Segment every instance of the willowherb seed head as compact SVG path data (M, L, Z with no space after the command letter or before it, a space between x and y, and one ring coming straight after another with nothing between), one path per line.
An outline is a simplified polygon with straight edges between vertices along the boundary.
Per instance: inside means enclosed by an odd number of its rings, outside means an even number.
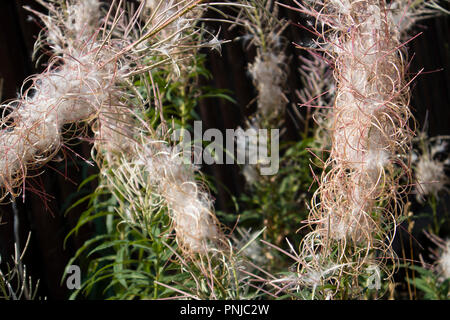
M425 235L435 246L429 248L430 254L430 258L435 262L431 265L427 265L422 259L422 266L426 269L432 271L437 277L437 281L441 282L449 278L450 278L450 239L443 239L433 233L428 233L427 231L423 231Z
M450 161L448 157L443 160L442 155L446 154L447 148L447 142L444 138L439 136L430 138L422 131L419 135L419 148L413 151L413 160L415 177L417 184L416 188L417 194L417 200L422 203L424 196L431 195L438 196L441 191L448 190L446 186L448 184L449 180L445 170Z
M270 0L259 0L253 1L241 0L237 2L243 7L235 18L233 17L238 25L244 26L246 33L242 38L245 44L253 45L257 48L257 52L254 62L248 65L248 70L252 78L255 87L258 93L257 100L257 110L255 117L265 128L275 121L279 122L281 117L284 115L285 107L288 101L283 92L287 78L288 68L286 68L286 57L284 53L284 40L282 34L287 25L286 21L278 18L278 4Z
M24 184L28 169L37 169L49 161L67 141L84 135L84 128L90 126L95 136L93 154L112 192L126 199L129 210L124 210L127 223L143 223L148 213L167 209L174 227L179 245L186 253L203 253L218 248L223 239L223 235L213 211L211 196L195 179L195 168L182 162L183 158L165 140L146 124L140 115L149 104L132 84L141 75L147 76L154 66L162 67L173 66L183 59L190 58L197 49L210 43L194 40L197 30L195 24L196 15L186 18L182 16L199 7L196 0L161 2L142 27L140 19L141 12L130 13L114 2L108 13L101 12L99 0L83 1L50 2L46 5L50 15L37 13L47 27L37 45L48 44L55 53L48 67L43 73L30 77L31 87L27 92L23 92L19 99L3 107L10 112L2 118L1 124L4 129L0 131L0 172L1 198L11 193L14 197ZM67 124L71 124L69 132L64 132ZM120 181L120 189L114 182ZM168 37L161 36L167 32Z
M53 2L49 2L45 4L49 14L37 12L27 7L27 9L37 15L46 26L42 31L38 40L35 44L35 51L45 44L49 45L55 55L62 55L70 53L73 49L80 49L89 39L94 40L93 35L94 31L100 26L102 15L100 0L89 0L81 1L69 0L64 5L66 10L61 10L61 3Z
M258 238L258 235L260 232L249 229L237 228L235 233L233 235L232 239L234 243L235 250L241 251L243 256L253 263L259 266L265 265L268 261L268 259L264 253L264 251Z
M424 195L437 195L441 190L445 189L445 185L448 180L444 170L444 163L436 160L429 159L422 157L417 164L416 171L416 175L417 183L420 185L417 187L418 191Z
M377 199L383 198L387 186L381 183L380 177L385 176L396 154L407 148L407 128L401 127L409 115L408 108L405 104L407 92L403 89L404 79L403 65L395 35L397 31L396 27L383 10L382 5L372 1L363 2L347 1L332 1L324 6L324 11L330 14L332 33L324 50L335 59L336 95L333 112L332 147L328 165L333 168L326 177L321 188L321 203L341 217L338 222L350 222L349 229L367 236L372 232L366 229L372 226L369 217ZM392 141L400 141L400 144Z
M62 145L63 125L75 122L86 121L96 114L100 107L109 97L109 92L113 87L110 82L112 69L107 67L99 69L97 65L90 60L89 54L82 53L77 59L66 58L64 64L58 67L49 67L44 73L31 77L32 84L31 89L23 94L21 99L9 103L6 107L12 111L7 118L2 119L2 125L11 128L2 130L1 137L2 154L0 158L0 177L2 185L10 192L22 183L23 179L26 175L27 167L44 165ZM12 124L8 124L12 118Z
M335 248L342 251L340 260L351 261L345 268L358 275L372 255L396 258L389 243L395 232L396 218L402 211L403 176L409 177L410 165L401 159L407 159L412 137L408 124L411 114L408 106L410 94L406 80L406 65L401 40L403 30L391 11L394 2L376 1L339 0L298 2L300 12L315 18L315 22L309 25L317 36L311 53L323 52L324 59L332 66L335 85L321 87L325 89L332 88L334 93L333 108L327 112L328 122L323 126L328 129L327 136L331 139L329 157L325 163L319 186L312 200L309 223L316 227L303 242L302 248L314 247L317 252L327 255ZM310 105L320 93L309 91L303 92L306 105ZM318 79L312 79L309 87L320 83ZM384 262L379 261L380 269ZM314 66L313 60L309 65Z
M30 89L22 93L19 99L3 107L11 113L0 121L5 129L1 131L0 176L3 197L10 193L16 194L17 189L23 185L28 169L40 167L51 159L67 140L82 134L83 130L72 130L75 126L93 124L96 137L104 142L103 149L113 152L126 152L131 146L126 144L136 133L131 129L134 123L129 93L123 92L133 78L149 71L150 57L158 62L165 41L148 42L149 35L161 33L172 22L183 16L185 7L195 7L196 2L191 0L183 2L183 8L170 15L162 14L157 26L149 24L144 30L137 20L127 16L121 7L111 7L108 15L103 14L99 1L95 0L84 1L50 2L46 4L48 15L35 12L41 19L46 27L41 34L41 38L37 43L38 47L45 43L52 48L54 55L46 71L30 78L31 85ZM189 43L190 39L187 35L179 39L172 50L167 51L169 58L165 63L176 63L179 57L175 55L178 45ZM67 135L63 130L66 124L73 124L71 135ZM193 49L183 45L185 53Z
M223 236L213 210L212 202L210 196L197 182L194 174L195 168L190 164L185 164L183 156L165 142L153 139L149 137L143 137L142 143L135 143L134 153L129 161L140 167L146 174L147 180L140 182L155 192L162 200L164 204L168 209L176 234L177 240L181 248L187 253L205 253L214 248L220 247Z
M263 119L272 119L283 114L285 104L287 103L285 95L283 93L283 89L286 79L286 72L284 69L285 57L282 52L277 53L271 52L266 53L261 53L257 55L254 62L249 67L249 71L251 75L258 92L258 96L257 100L258 104L258 111Z

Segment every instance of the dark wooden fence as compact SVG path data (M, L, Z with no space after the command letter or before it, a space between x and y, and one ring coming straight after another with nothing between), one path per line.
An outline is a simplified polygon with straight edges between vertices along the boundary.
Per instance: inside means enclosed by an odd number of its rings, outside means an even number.
M72 237L63 248L63 241L69 230L74 226L82 209L72 210L66 217L63 214L69 203L73 203L77 185L89 174L95 172L95 169L80 165L66 170L63 163L47 165L45 173L36 178L30 186L41 192L26 192L26 201L17 198L19 223L22 247L29 231L32 230L32 238L24 261L28 266L31 275L36 279L41 279L40 294L52 299L62 299L67 297L67 289L59 284L65 265L82 243L92 235L92 229L84 228L77 237ZM450 134L450 82L449 17L440 17L422 22L417 30L422 31L422 35L409 44L412 61L410 69L412 75L424 66L426 72L414 82L412 106L417 119L422 125L428 112L429 135ZM231 90L238 104L234 105L226 101L213 99L204 100L199 103L199 112L203 121L203 129L216 128L223 130L227 128L236 128L254 108L250 103L255 96L255 91L247 73L246 64L254 59L254 50L246 51L240 42L231 42L223 47L221 56L214 52L207 52L207 65L213 76L208 85ZM4 79L2 101L16 97L23 81L27 76L40 71L31 60L34 40L41 29L36 21L29 18L30 14L22 8L26 4L38 10L42 10L33 0L0 0L0 78ZM243 180L235 166L216 165L204 168L206 172L220 182L216 196L216 207L231 210L229 195L243 192ZM13 229L14 214L11 205L2 205L0 209L0 254L5 258L13 253L14 234ZM301 88L300 78L297 70L300 65L297 56L303 53L289 45L286 53L291 57L287 94L294 108L297 101L295 90ZM229 30L229 24L217 23L213 27L222 29L222 38L232 39L241 34L242 30L237 29ZM285 32L285 36L293 42L300 42L305 33L292 24ZM287 138L293 140L298 138L297 129L290 117L286 116ZM282 9L280 14L297 23L302 21L299 15L293 11ZM75 151L82 156L89 157L89 145L84 143L75 147ZM293 4L290 0L284 3Z

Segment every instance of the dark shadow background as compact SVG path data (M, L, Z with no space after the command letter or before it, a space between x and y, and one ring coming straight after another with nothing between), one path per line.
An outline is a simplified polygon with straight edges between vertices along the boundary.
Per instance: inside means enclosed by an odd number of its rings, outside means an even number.
M22 198L17 199L21 242L22 248L30 229L32 237L24 261L31 276L41 281L39 294L50 299L66 299L68 292L64 285L60 285L61 277L68 261L84 241L92 236L94 226L83 228L77 237L71 237L64 248L63 243L65 237L75 224L83 208L74 209L64 216L64 211L82 195L76 193L78 184L95 171L80 158L69 152L66 161L49 163L43 174L27 183L41 192L27 190L25 204ZM410 67L411 77L423 67L425 72L414 82L412 104L413 112L419 124L423 125L428 111L429 136L450 134L450 54L449 43L450 17L440 17L421 22L414 31L424 33L408 44L412 62ZM244 50L242 42L233 41L223 47L221 55L215 52L207 52L207 66L213 76L211 80L204 83L214 87L231 90L233 98L237 101L237 106L225 100L210 99L199 101L199 110L203 123L203 128L233 129L242 124L245 116L255 111L255 105L251 103L256 94L247 72L247 63L252 62L256 52ZM31 59L34 41L41 28L35 20L29 19L30 14L22 8L25 4L38 10L42 10L33 0L0 0L0 78L4 79L2 101L16 97L25 77L40 71L42 67L36 68ZM224 165L212 165L203 169L217 181L216 209L233 211L230 194L236 195L244 191L244 181L236 166ZM4 258L13 255L14 234L13 229L14 214L11 205L0 205L0 253ZM290 43L285 51L290 58L287 95L294 108L298 101L294 91L302 88L298 71L299 65L298 55L304 54ZM232 39L243 34L241 29L229 30L229 25L222 23L210 23L213 30L221 29L221 39ZM286 113L285 124L287 130L285 140L298 140L300 125ZM291 25L283 34L291 41L297 43L309 35L297 26ZM89 158L90 146L86 141L74 147L74 151L82 157ZM295 23L301 23L301 19L296 12L281 8L280 14ZM416 236L420 239L419 230L429 222L424 221L416 226ZM281 1L295 6L291 0Z

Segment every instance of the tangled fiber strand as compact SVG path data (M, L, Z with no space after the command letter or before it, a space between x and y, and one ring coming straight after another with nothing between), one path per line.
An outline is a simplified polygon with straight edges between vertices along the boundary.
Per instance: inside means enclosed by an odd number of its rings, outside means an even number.
M336 86L330 126L331 148L329 157L325 163L319 186L313 197L308 223L313 227L313 231L303 239L302 251L307 252L303 258L303 264L307 266L327 256L337 265L343 266L337 273L351 276L355 282L364 268L372 264L384 270L384 262L396 257L390 245L395 233L397 215L401 213L403 188L400 181L401 176L410 176L410 165L403 162L409 150L412 134L409 124L411 117L409 106L409 90L405 75L406 64L402 48L400 29L391 9L395 0L389 6L385 1L371 0L362 1L344 0L310 1L299 4L299 11L316 19L312 32L318 36L315 45L332 64ZM333 282L339 287L339 280Z

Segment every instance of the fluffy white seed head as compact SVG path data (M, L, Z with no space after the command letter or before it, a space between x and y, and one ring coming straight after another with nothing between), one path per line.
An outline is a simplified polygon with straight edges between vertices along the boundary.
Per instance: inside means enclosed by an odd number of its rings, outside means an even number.
M149 176L156 191L164 200L169 210L180 246L188 252L203 253L216 246L222 236L213 212L212 204L209 194L202 190L197 182L196 182L192 165L184 163L182 155L178 153L164 142L148 140L144 144L144 148L138 147L137 152L138 162L143 164L143 168Z
M114 86L111 85L112 69L107 67L99 69L97 64L93 63L88 54L80 53L80 56L66 59L64 64L56 68L50 68L45 72L33 77L31 89L24 93L21 99L10 103L7 107L13 110L7 118L2 120L3 125L7 123L9 119L14 119L10 129L4 129L1 133L1 141L2 153L0 157L0 175L1 183L7 186L7 192L20 185L26 174L27 166L39 166L50 160L50 156L56 152L63 143L63 125L88 120L96 114L107 99Z
M80 48L83 44L82 39L86 40L93 37L93 33L100 24L102 13L100 9L100 2L97 0L86 0L80 1L70 0L65 3L66 10L62 11L59 7L49 3L47 5L49 11L48 15L36 13L44 23L46 27L45 39L48 44L56 55L65 54L69 51L75 48Z
M327 134L331 139L328 158L325 162L318 188L311 202L309 224L316 227L304 239L302 245L302 257L305 261L305 270L321 271L323 263L308 262L304 252L313 252L317 255L326 257L326 261L333 260L342 273L347 271L356 276L365 270L372 255L383 256L376 264L381 270L385 260L397 258L389 244L395 232L396 217L402 213L401 182L402 177L409 177L409 165L401 161L407 157L412 137L408 124L410 116L409 104L409 90L405 79L406 67L401 41L401 29L389 12L389 5L385 1L369 0L342 0L320 1L311 0L298 4L301 12L316 18L316 22L309 25L318 35L312 54L322 51L325 59L332 66L335 86L325 86L334 90L333 108L327 113ZM319 94L311 90L314 94L303 96L307 102ZM342 261L351 262L344 266ZM333 249L340 253L335 256ZM312 83L319 83L316 78Z
M416 177L418 185L417 189L420 194L427 195L433 195L437 196L439 192L444 189L448 179L445 173L444 168L444 163L439 161L430 159L426 157L421 157L417 164L416 171Z
M343 229L341 223L351 223L347 229L355 233L352 238L360 238L359 234L370 236L371 231L366 228L374 228L369 216L375 210L374 206L377 200L387 196L386 192L390 192L392 186L388 186L386 178L391 179L387 174L398 153L407 149L409 139L407 129L403 127L409 115L407 104L407 93L404 89L404 72L397 34L399 30L377 1L367 1L335 0L326 5L326 10L334 20L331 27L337 31L326 47L327 53L335 60L336 94L333 113L332 140L332 150L327 165L333 168L323 182L320 193L322 206L338 215L337 230Z
M269 52L267 53L258 53L253 63L249 67L249 71L258 92L258 96L257 100L258 104L258 111L263 119L273 119L280 115L283 115L284 107L287 103L286 98L283 93L283 89L286 79L286 73L283 68L285 61L285 55L281 52Z

